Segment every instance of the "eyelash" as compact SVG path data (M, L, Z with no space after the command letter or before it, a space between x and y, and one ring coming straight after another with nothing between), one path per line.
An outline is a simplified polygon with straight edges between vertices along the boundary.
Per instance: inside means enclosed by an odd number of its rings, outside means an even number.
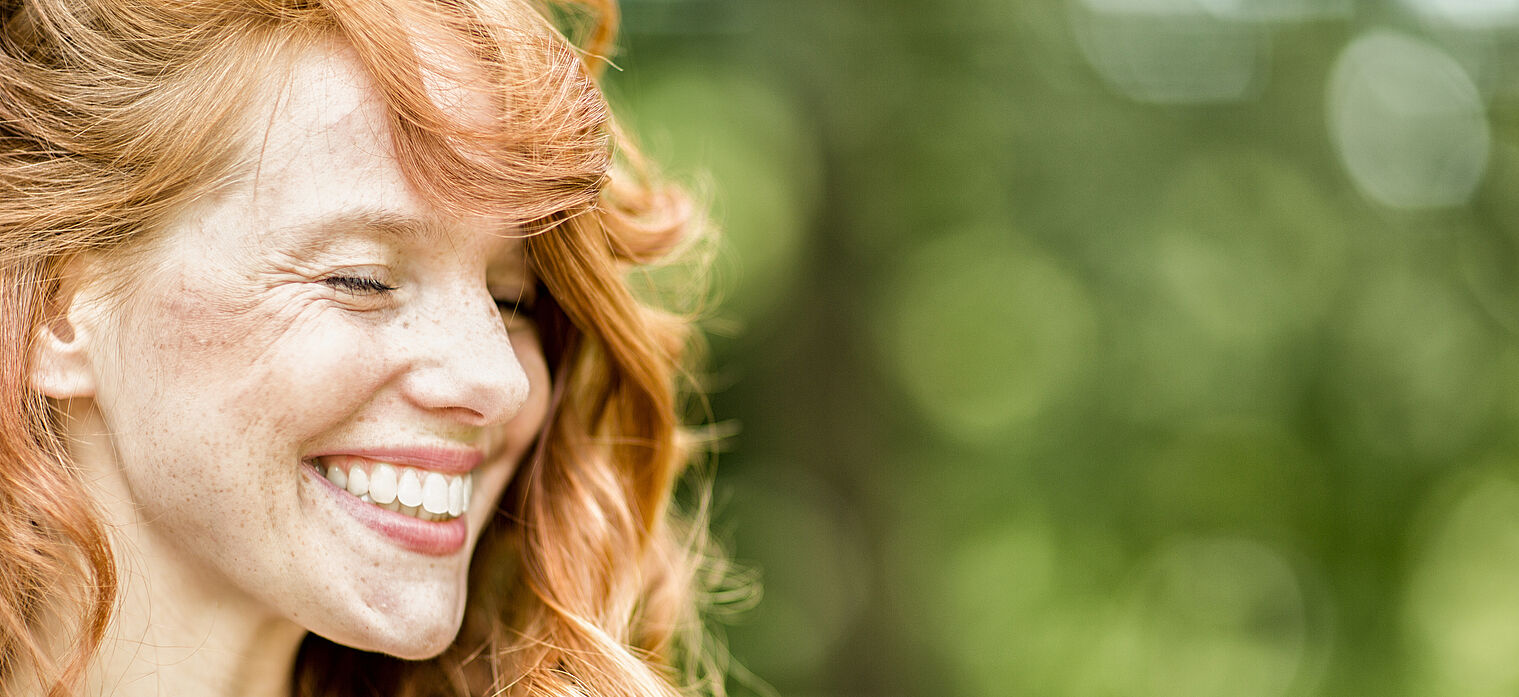
M355 295L374 295L396 290L397 287L386 284L373 277L361 276L334 276L322 279L322 282L336 289L348 292Z
M516 299L507 299L497 298L494 300L499 312L515 315L530 315L533 311L533 304L529 298L524 297Z
M397 286L389 285L373 277L361 276L333 276L321 280L329 286L356 295L377 295L396 290ZM494 298L498 311L514 314L532 314L534 305L528 297L516 299Z

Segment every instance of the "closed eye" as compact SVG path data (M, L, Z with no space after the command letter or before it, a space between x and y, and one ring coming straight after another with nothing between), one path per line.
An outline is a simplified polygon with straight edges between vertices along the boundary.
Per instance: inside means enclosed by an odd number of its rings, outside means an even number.
M501 318L509 325L524 322L532 322L536 319L535 306L538 302L538 289L531 284L520 292L505 296L492 296L495 302L495 307L501 314Z
M492 296L499 312L510 319L520 317L531 318L534 310L537 288L531 285L527 285L514 295L506 296Z
M376 278L367 276L331 276L320 280L320 282L330 287L356 295L376 295L396 290L397 287L386 284Z
M498 310L502 315L509 318L526 317L531 317L533 312L533 305L530 299L526 298L496 298L495 303Z

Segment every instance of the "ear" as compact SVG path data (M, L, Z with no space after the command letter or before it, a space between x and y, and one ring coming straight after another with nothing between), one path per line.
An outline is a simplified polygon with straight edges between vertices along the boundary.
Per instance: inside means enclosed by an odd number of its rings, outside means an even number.
M30 387L46 396L57 399L66 399L95 396L96 382L89 354L92 332L86 317L87 293L81 293L76 273L66 273L57 290L44 309L42 320L34 331L29 375ZM69 271L76 271L82 266L76 262L67 265Z

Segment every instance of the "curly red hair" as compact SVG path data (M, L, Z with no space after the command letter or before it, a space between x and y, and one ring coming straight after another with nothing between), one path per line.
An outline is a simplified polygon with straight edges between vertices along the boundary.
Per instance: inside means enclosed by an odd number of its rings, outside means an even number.
M596 64L615 38L616 4L611 1L533 5L524 1L192 0L123 3L110 0L15 0L0 3L0 346L0 643L0 683L35 679L56 697L72 693L106 633L118 584L108 537L70 464L48 401L27 384L32 336L48 314L64 263L84 251L128 262L174 214L230 179L250 144L236 140L246 96L268 86L268 67L304 44L336 38L354 49L388 107L398 159L414 186L436 204L462 212L494 215L534 231L526 246L548 298L536 311L553 381L553 410L528 461L522 464L474 553L465 623L453 645L434 660L403 661L307 637L292 677L295 695L665 695L722 690L721 677L705 670L697 598L710 561L701 522L672 512L672 491L687 462L676 389L690 335L688 319L648 306L631 293L624 277L632 266L659 258L700 232L703 222L680 189L657 183L617 127L596 82ZM460 50L477 93L493 100L494 120L464 123L428 87L446 63L427 58L437 44ZM61 641L39 635L40 624L61 614L75 631ZM550 17L579 19L579 44L559 32Z

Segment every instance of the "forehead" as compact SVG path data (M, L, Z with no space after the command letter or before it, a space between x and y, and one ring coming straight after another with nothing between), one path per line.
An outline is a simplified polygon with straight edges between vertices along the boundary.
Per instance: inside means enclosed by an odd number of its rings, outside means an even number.
M268 113L270 126L314 135L359 130L369 137L388 135L386 122L387 106L352 47L334 38L290 51L287 70L276 80L278 89L272 113ZM418 74L426 98L442 113L468 127L489 128L495 116L489 96L493 89L486 75L475 66L467 51L453 42L438 40L424 42L417 40L407 46L416 53Z
M250 109L252 138L245 175L230 194L246 203L246 212L262 229L273 231L335 220L370 221L385 231L416 233L459 224L505 236L512 230L487 219L452 217L423 199L398 165L387 106L352 50L333 42L290 56L290 66L264 98ZM478 112L478 105L469 104L469 90L434 73L429 77L429 91L441 104Z
M397 169L383 102L350 50L330 45L292 55L289 70L268 101L251 110L251 116L264 123L255 123L252 182L255 198L297 210L311 206L343 205L361 208L394 207L417 210L422 207Z

